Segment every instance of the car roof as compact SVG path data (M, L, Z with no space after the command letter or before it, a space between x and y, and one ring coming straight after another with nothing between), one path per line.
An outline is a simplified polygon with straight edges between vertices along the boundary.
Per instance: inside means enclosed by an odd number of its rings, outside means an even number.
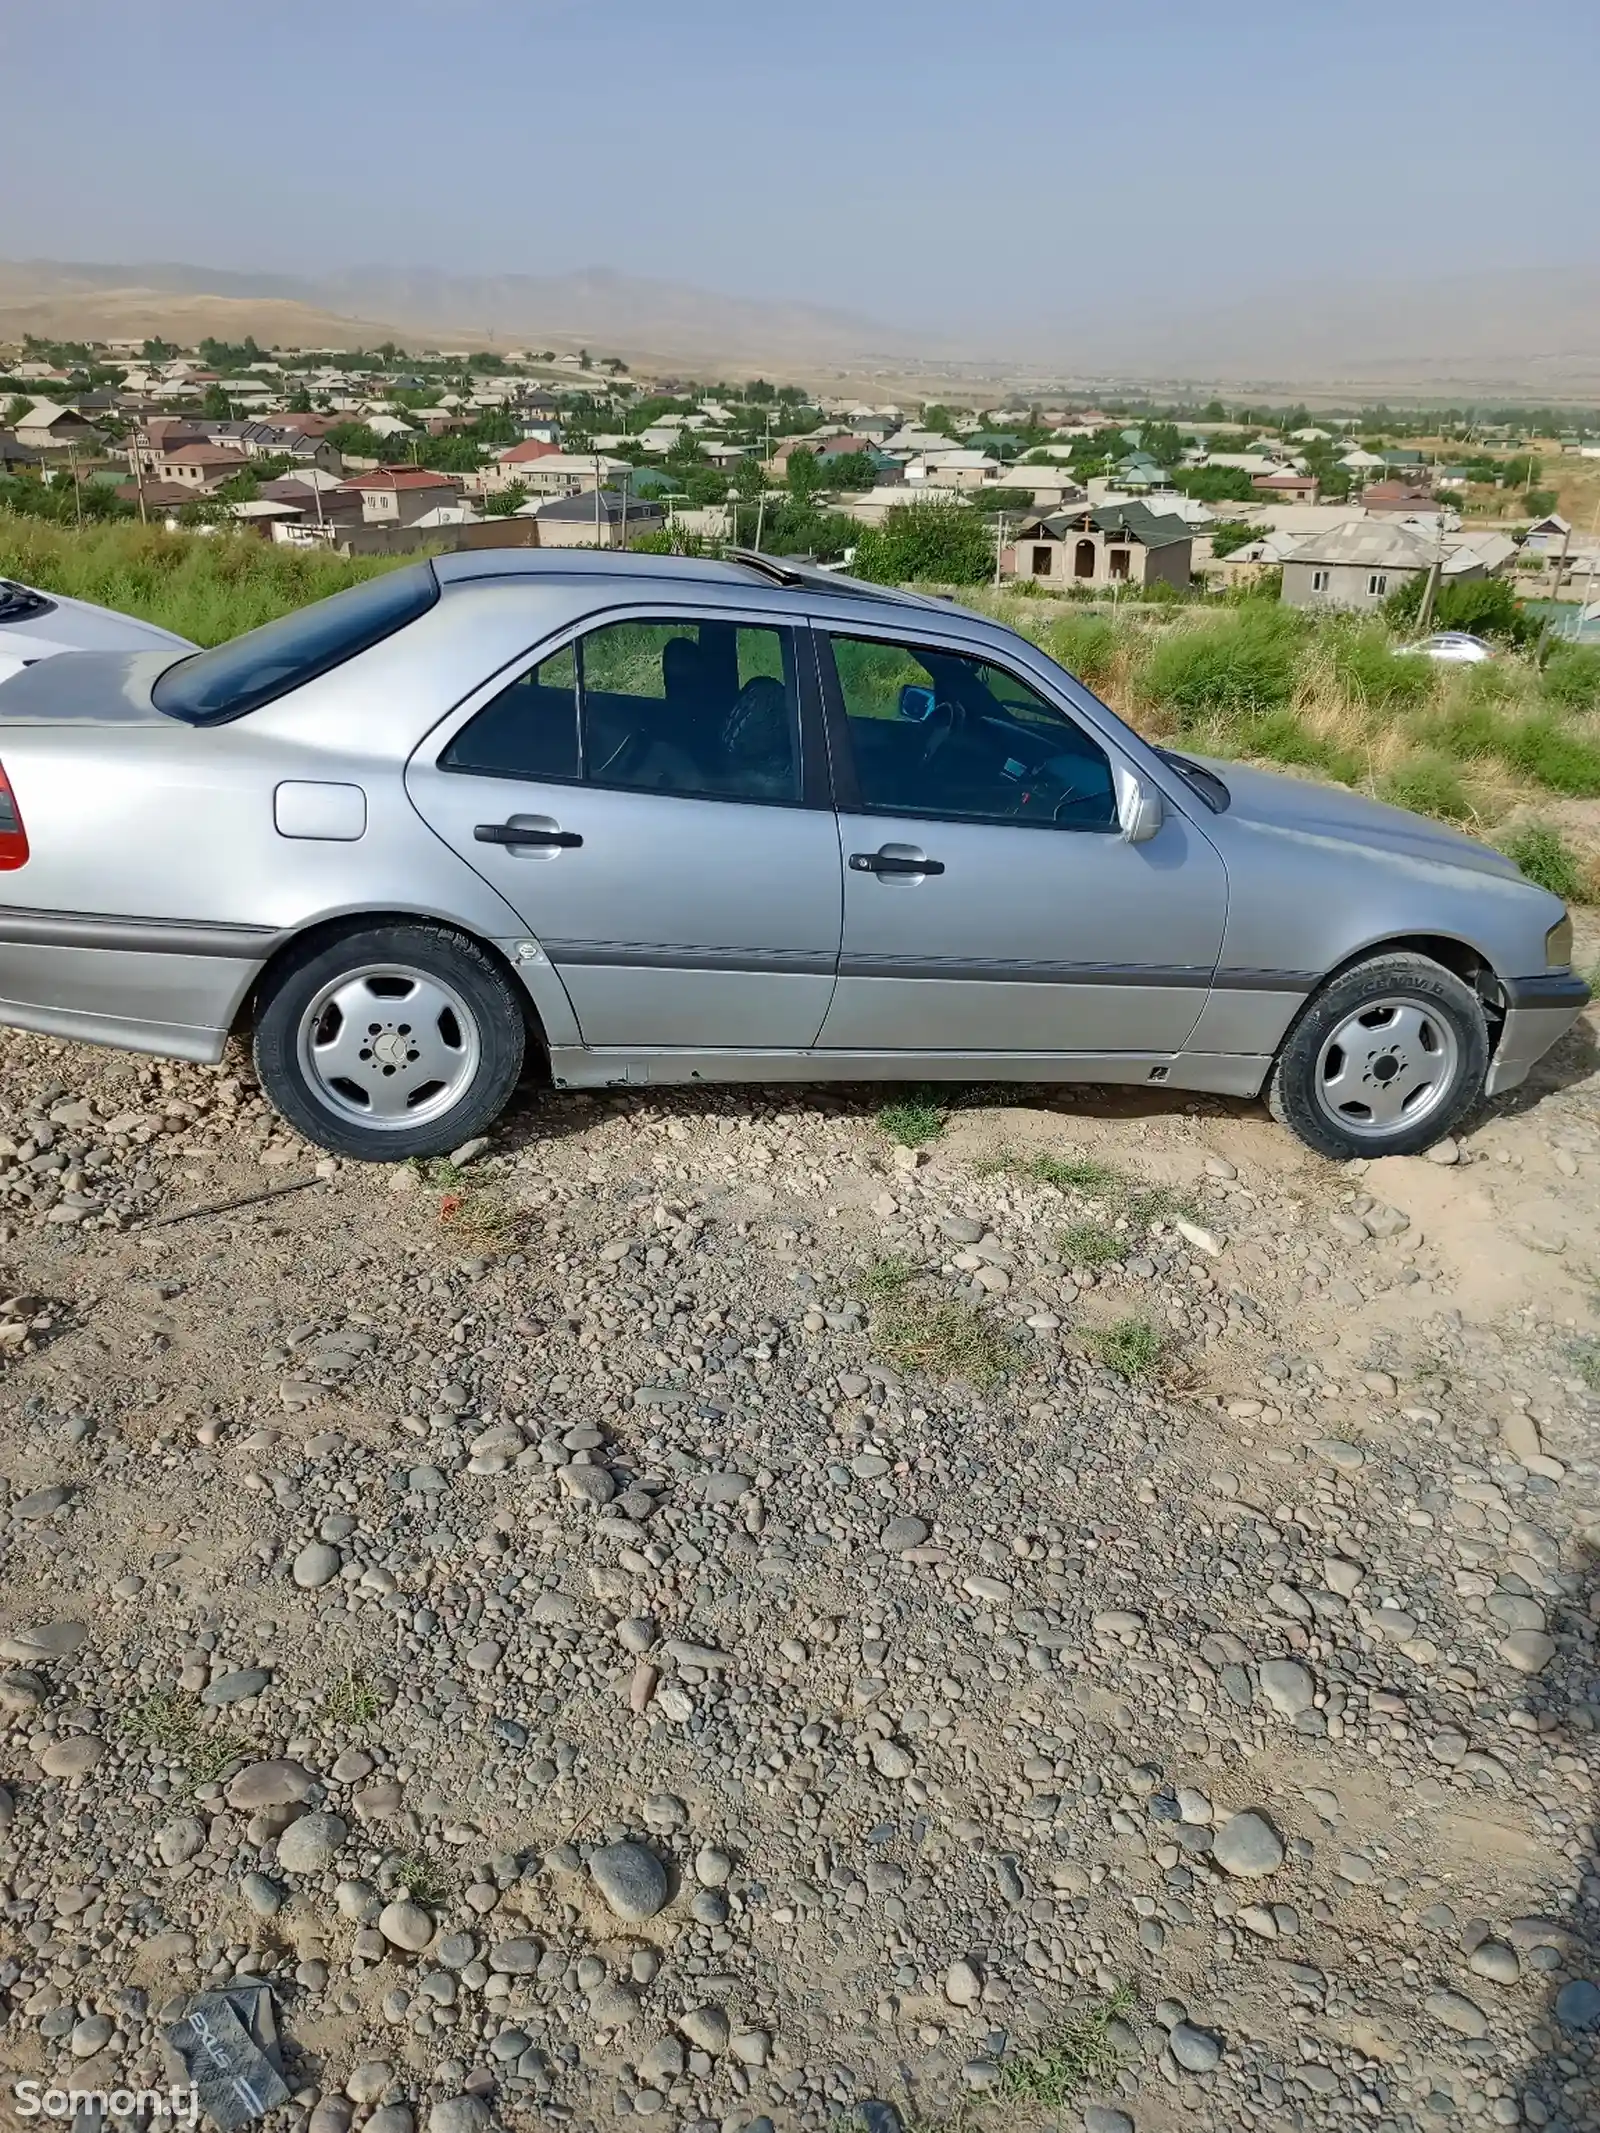
M699 584L721 587L733 600L754 589L799 591L902 607L908 606L949 612L949 602L853 578L794 558L769 556L753 550L732 550L727 560L591 549L552 550L486 549L461 551L436 557L432 565L442 587L491 579L528 581L598 577L633 584L659 583L664 588Z

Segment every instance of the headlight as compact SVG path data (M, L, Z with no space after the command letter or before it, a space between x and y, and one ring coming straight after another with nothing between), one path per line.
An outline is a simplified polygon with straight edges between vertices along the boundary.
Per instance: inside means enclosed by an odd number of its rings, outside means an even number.
M1565 915L1547 933L1545 941L1546 966L1552 969L1568 967L1571 963L1573 943L1573 929L1570 915Z

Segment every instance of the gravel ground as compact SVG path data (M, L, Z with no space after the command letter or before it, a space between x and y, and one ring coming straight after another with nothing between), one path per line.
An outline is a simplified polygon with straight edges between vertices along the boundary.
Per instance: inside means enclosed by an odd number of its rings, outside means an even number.
M165 2081L162 2034L194 1992L249 1974L271 1983L291 2098L272 2121L325 2133L479 2133L493 2121L720 2129L1191 2129L1600 2125L1597 1776L1600 1056L1586 1020L1525 1091L1430 1160L1328 1167L1244 1105L1058 1091L959 1104L921 1148L859 1092L763 1090L535 1099L459 1163L392 1172L319 1160L267 1111L245 1066L174 1068L7 1035L0 1080L0 2069L86 2089Z

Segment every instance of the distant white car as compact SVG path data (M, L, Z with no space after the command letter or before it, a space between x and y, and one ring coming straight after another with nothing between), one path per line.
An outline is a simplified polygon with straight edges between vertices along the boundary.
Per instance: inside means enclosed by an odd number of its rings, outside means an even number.
M1447 630L1435 633L1416 643L1402 648L1405 654L1423 656L1440 663L1475 664L1492 660L1495 655L1489 644L1467 632Z
M101 606L60 595L46 593L0 577L0 683L38 661L68 651L121 651L125 652L192 651L197 647L175 633Z

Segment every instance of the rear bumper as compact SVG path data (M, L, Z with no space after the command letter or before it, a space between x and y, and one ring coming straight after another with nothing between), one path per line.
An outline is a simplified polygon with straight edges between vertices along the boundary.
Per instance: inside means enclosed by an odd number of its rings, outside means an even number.
M1532 978L1505 981L1504 990L1508 1003L1496 1048L1486 1079L1485 1090L1492 1097L1519 1086L1539 1059L1563 1036L1590 1001L1590 987L1572 972L1559 972Z

